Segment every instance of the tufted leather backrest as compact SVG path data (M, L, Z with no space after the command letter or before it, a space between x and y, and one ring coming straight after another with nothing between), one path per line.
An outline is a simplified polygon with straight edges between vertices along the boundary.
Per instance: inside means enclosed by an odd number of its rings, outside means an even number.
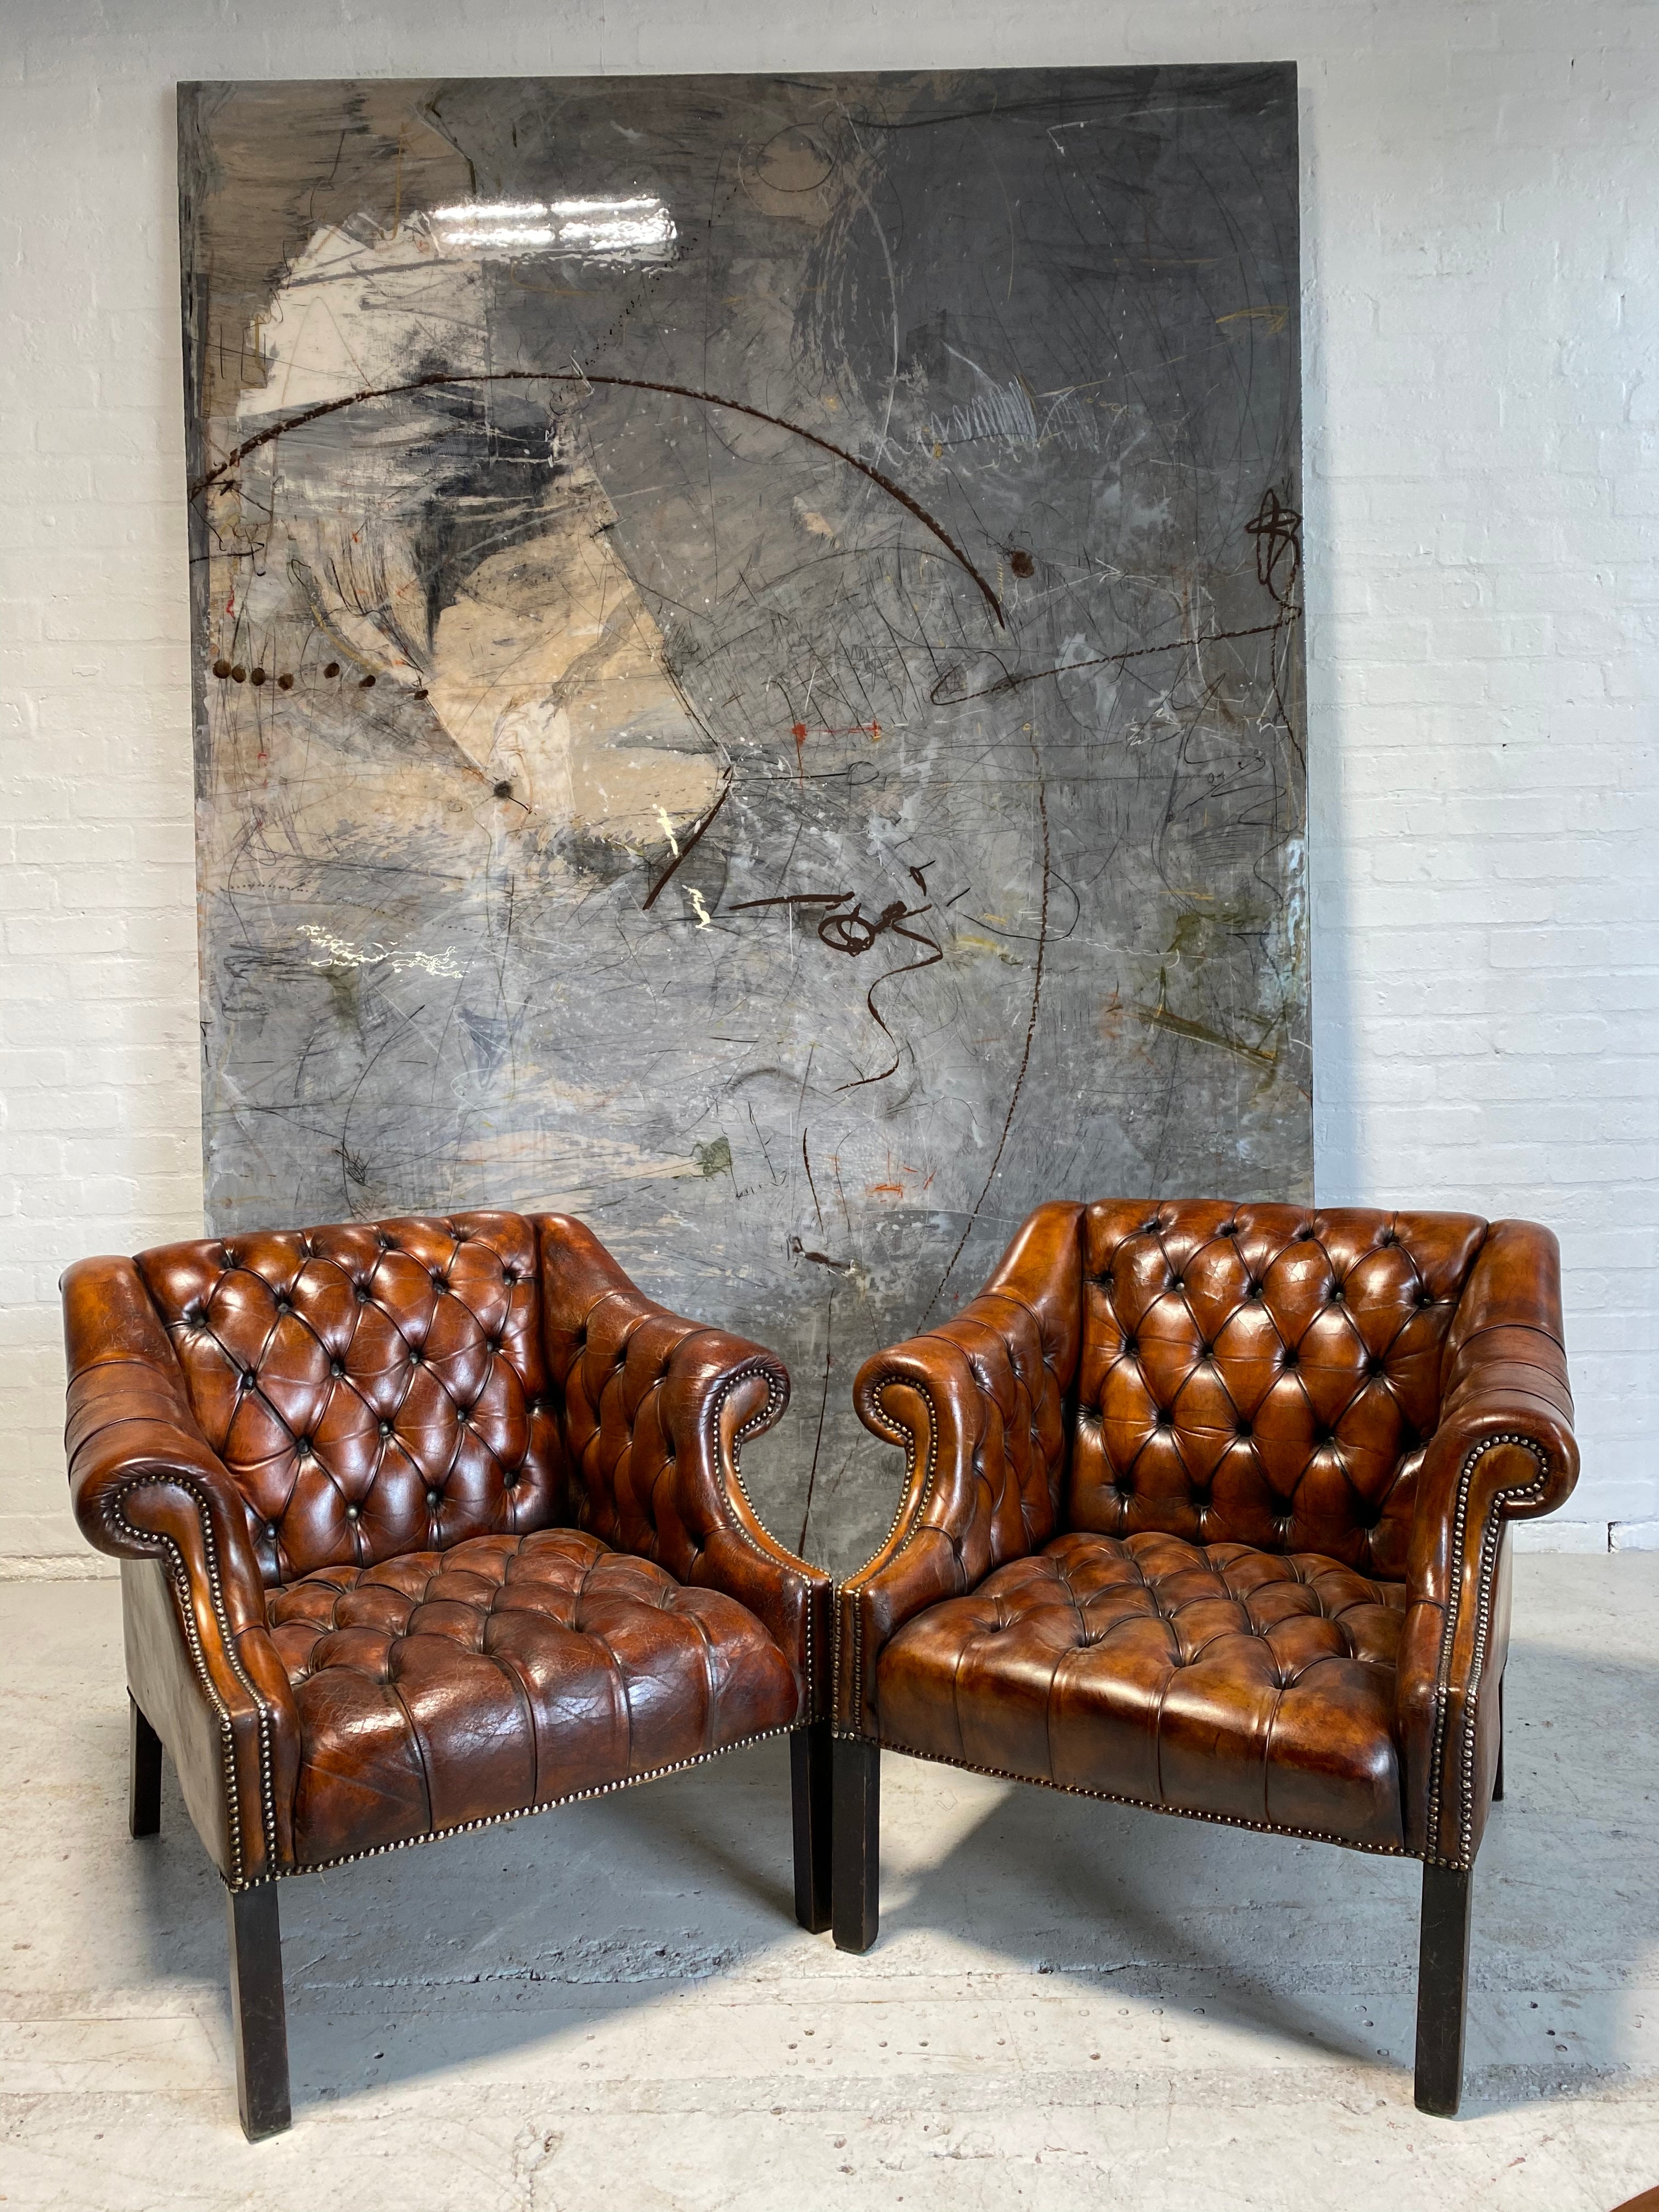
M542 1339L539 1255L533 1225L515 1213L473 1212L241 1236L171 1245L139 1255L136 1263L180 1361L196 1417L245 1498L262 1571L269 1583L337 1563L369 1565L400 1553L445 1548L466 1538L550 1526L562 1493L564 1459Z
M1420 1446L1437 1418L1443 1356L1455 1308L1488 1226L1477 1217L1204 1201L1109 1201L1087 1206L1083 1222L1084 1334L1066 1525L1121 1536L1156 1530L1206 1544L1238 1541L1273 1553L1318 1552L1381 1577L1403 1577Z

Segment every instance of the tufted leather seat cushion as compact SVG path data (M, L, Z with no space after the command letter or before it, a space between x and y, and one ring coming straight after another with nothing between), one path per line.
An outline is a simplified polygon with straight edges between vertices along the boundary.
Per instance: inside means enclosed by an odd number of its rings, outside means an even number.
M415 1552L369 1566L335 1565L268 1593L267 1611L273 1641L295 1692L303 1746L293 1820L295 1863L310 1866L594 1790L706 1755L796 1721L802 1690L793 1666L759 1620L737 1601L714 1589L684 1587L653 1563L614 1552L585 1531L560 1528L466 1540L445 1551Z
M1116 1537L1076 1531L992 1572L971 1595L935 1605L904 1626L881 1652L877 1679L880 1737L896 1748L1067 1788L1388 1849L1403 1847L1399 1764L1394 1732L1395 1665L1404 1617L1404 1585L1370 1580L1327 1556L1270 1553L1231 1542L1205 1547L1160 1532Z

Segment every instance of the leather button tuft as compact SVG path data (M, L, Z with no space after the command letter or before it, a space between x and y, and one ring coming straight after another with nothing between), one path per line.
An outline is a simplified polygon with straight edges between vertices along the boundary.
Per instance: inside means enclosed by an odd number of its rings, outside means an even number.
M500 1355L503 1350L503 1340L498 1336L487 1340L487 1348L492 1354Z
M239 1389L244 1391L254 1389L257 1380L256 1371L252 1370L246 1370L239 1376Z
M343 1363L336 1359L330 1362L329 1370L331 1376L337 1378L342 1376L344 1372Z
M1285 1347L1283 1355L1283 1366L1287 1369L1294 1369L1299 1363L1299 1356L1295 1347Z
M302 1437L297 1441L295 1448L297 1455L301 1459L308 1458L312 1454L313 1447L310 1439Z
M367 1283L359 1283L355 1287L354 1296L357 1303L367 1302L371 1295Z
M345 1516L349 1522L356 1522L360 1518L360 1510L356 1504L348 1504L345 1509Z
M429 1512L435 1512L441 1503L441 1494L435 1491L428 1491L426 1494L426 1504Z
M419 1367L424 1363L424 1354L419 1347L413 1347L410 1354L410 1364L414 1366Z
M1236 1435L1242 1439L1249 1439L1253 1434L1253 1424L1247 1419L1241 1419L1237 1425Z
M514 1284L520 1279L518 1271L514 1268L508 1267L502 1270L502 1279L508 1284Z
M1261 1281L1253 1279L1246 1285L1246 1296L1249 1300L1258 1300L1262 1297L1263 1286Z
M266 1524L264 1533L267 1539L272 1541L276 1541L279 1533L277 1522L273 1522Z
M390 1419L382 1419L378 1425L379 1434L383 1437L388 1437L392 1434L393 1425Z

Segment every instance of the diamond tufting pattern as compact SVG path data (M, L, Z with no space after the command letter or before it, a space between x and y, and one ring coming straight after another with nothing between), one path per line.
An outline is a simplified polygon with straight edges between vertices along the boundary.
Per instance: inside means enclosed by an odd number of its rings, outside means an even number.
M1392 1729L1395 1658L1404 1618L1403 1587L1368 1579L1321 1555L1270 1555L1242 1545L1198 1547L1171 1535L1072 1533L993 1572L971 1595L932 1607L898 1632L879 1657L878 1708L883 1741L922 1754L1156 1806L1334 1836L1355 1844L1399 1850L1402 1843L1399 1764Z
M293 1817L295 1863L313 1864L605 1787L695 1759L794 1722L801 1692L793 1668L757 1619L719 1590L684 1589L652 1562L620 1554L580 1530L550 1529L525 1536L497 1535L396 1558L367 1568L334 1565L269 1593L267 1619L298 1706L302 1753Z
M472 1213L234 1237L164 1248L139 1256L140 1271L174 1346L198 1421L246 1499L256 1555L267 1583L335 1562L368 1565L404 1552L441 1547L491 1532L528 1532L554 1518L565 1461L541 1336L537 1237L532 1224L516 1214Z
M1324 1213L1291 1206L1197 1201L1158 1204L1111 1201L1087 1206L1083 1218L1083 1338L1066 1525L1122 1536L1161 1530L1206 1545L1238 1541L1268 1552L1316 1551L1381 1577L1403 1577L1422 1445L1437 1419L1447 1331L1487 1225L1472 1216L1348 1212Z

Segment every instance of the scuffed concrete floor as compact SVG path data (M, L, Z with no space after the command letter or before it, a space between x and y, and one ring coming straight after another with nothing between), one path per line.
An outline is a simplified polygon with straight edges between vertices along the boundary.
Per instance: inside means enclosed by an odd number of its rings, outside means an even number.
M771 1743L662 1784L282 1886L295 2120L290 2135L251 2148L236 2129L220 1891L167 1773L161 1838L135 1844L125 1835L125 1725L117 1589L106 1583L0 1585L0 2203L14 2208L249 2208L249 2212L833 2212L841 2206L1168 2212L1410 2212L1417 2207L1601 2212L1659 2180L1658 1557L1520 1558L1510 1685L1509 1800L1497 1809L1478 1869L1468 2093L1459 2122L1426 2120L1410 2100L1418 1874L1410 1865L1169 1820L888 1759L882 1942L861 1960L796 1929L789 1913L787 1751Z

